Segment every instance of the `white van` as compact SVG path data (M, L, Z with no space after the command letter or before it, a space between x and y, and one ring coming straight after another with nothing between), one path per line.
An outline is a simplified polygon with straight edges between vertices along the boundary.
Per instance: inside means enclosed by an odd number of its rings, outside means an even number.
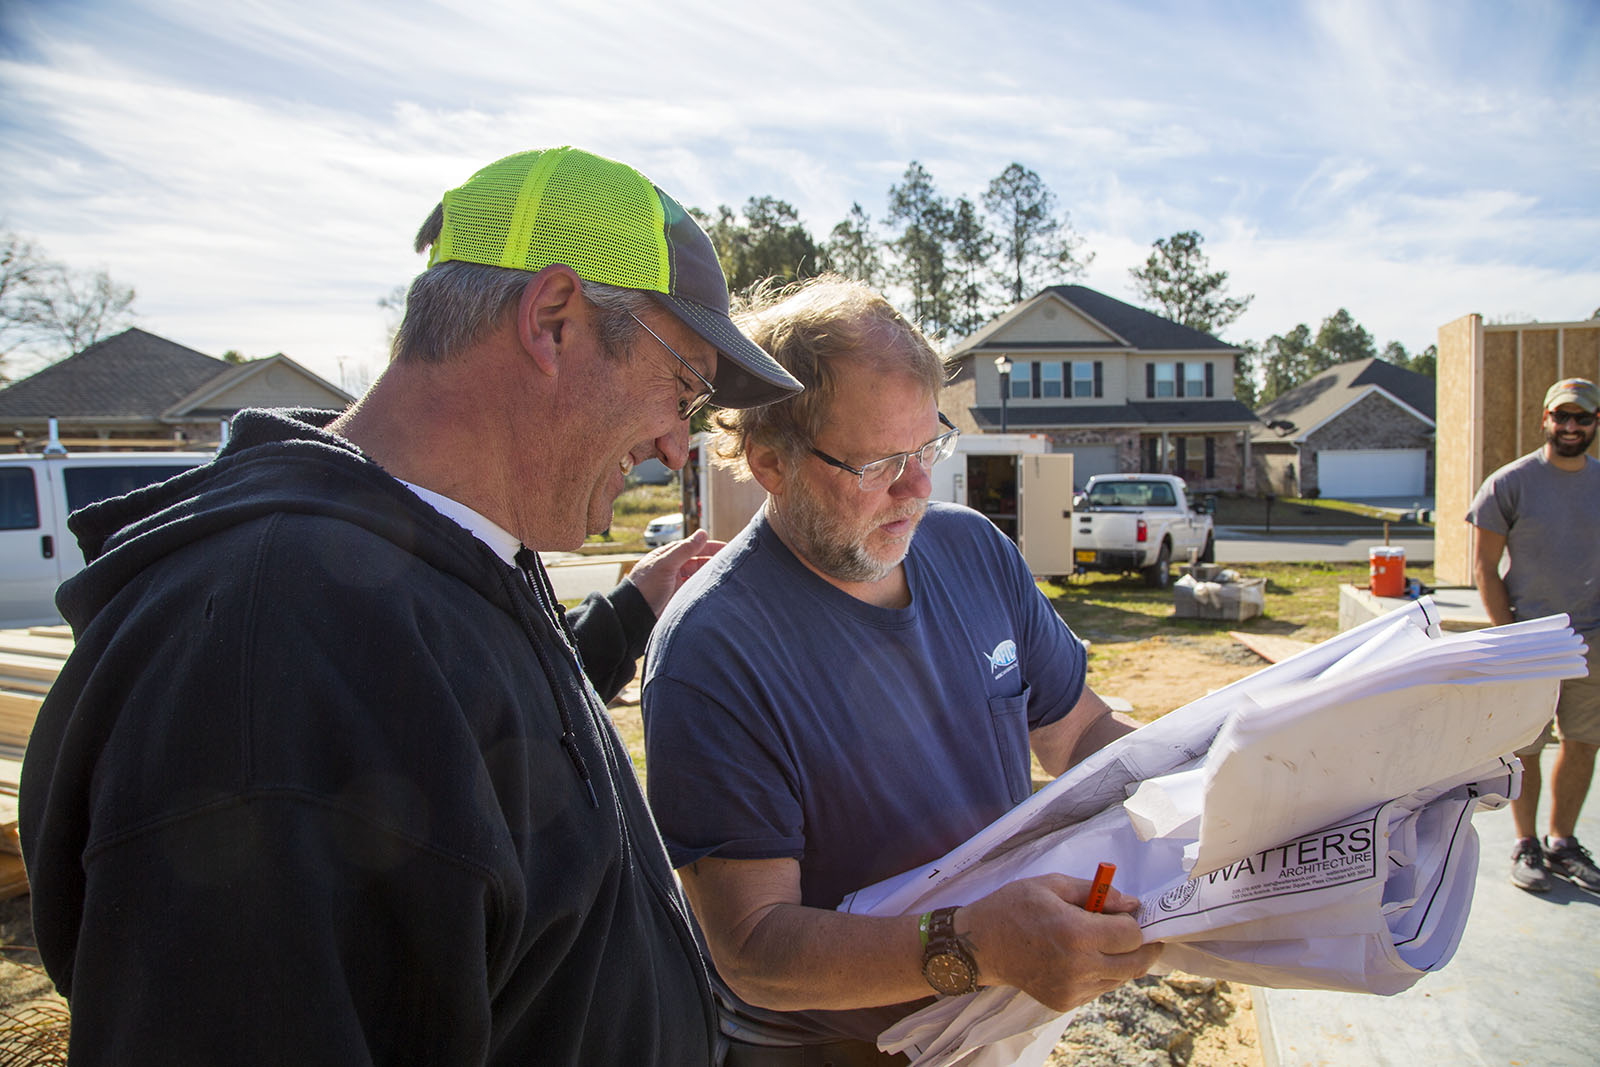
M212 460L211 452L66 453L0 455L0 629L62 621L53 600L58 586L86 565L76 541L67 527L68 514L97 501L127 493Z

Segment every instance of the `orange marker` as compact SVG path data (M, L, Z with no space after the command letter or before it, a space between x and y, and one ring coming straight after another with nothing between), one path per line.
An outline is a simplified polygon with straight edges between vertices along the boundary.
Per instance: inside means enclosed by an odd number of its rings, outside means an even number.
M1097 913L1102 911L1109 890L1116 870L1115 864L1107 862L1101 862L1098 867L1090 888L1085 910L1089 912Z

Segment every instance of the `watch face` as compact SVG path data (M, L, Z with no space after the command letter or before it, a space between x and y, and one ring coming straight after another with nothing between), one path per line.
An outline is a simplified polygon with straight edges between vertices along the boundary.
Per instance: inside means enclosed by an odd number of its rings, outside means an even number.
M959 995L972 991L974 987L974 976L972 967L957 954L947 952L931 955L925 960L923 969L925 977L932 987L945 995Z

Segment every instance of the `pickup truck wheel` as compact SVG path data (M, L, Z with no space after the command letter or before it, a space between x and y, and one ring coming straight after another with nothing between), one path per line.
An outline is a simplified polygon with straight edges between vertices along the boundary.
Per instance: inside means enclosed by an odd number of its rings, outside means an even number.
M1153 588L1165 588L1170 582L1171 545L1169 541L1163 540L1154 563L1143 571L1146 586Z
M1199 561L1205 563L1211 563L1215 562L1215 554L1214 535L1209 532L1203 549L1199 557Z

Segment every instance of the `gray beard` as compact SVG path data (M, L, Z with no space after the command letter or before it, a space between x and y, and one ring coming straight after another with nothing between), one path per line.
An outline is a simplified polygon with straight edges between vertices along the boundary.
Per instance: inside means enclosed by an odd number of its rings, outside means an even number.
M790 506L781 512L780 521L792 549L815 568L839 581L857 583L874 583L887 578L904 559L904 550L891 561L879 561L868 554L863 544L847 536L837 522L827 517L823 509L808 498L796 506ZM919 519L925 505L917 511Z

